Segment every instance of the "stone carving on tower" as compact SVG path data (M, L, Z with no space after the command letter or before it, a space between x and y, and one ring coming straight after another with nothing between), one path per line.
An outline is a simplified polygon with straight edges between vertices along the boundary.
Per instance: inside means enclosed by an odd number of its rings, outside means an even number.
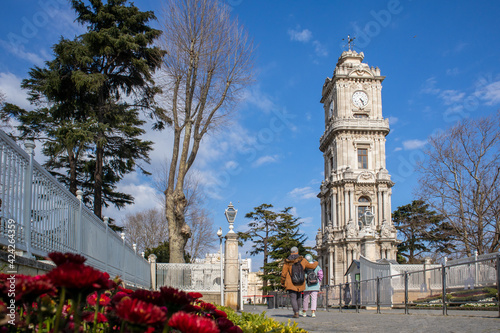
M361 255L371 260L386 259L396 260L397 235L391 219L391 189L394 185L386 168L385 143L389 130L389 121L382 117L381 84L385 77L380 75L380 69L363 63L364 54L350 49L341 54L336 65L332 78L327 78L323 86L321 102L324 107L325 130L320 140L320 149L323 153L325 176L318 195L321 203L321 227L316 238L316 246L326 277L325 284L336 284L346 282L345 273L352 261Z

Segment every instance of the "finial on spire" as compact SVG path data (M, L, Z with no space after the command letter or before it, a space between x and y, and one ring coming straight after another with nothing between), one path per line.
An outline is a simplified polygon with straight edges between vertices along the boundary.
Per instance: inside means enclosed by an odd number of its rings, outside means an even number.
M343 38L342 40L347 41L347 44L343 46L348 46L348 50L351 51L354 47L354 39L356 39L356 37L352 37L349 35L348 34L347 39Z

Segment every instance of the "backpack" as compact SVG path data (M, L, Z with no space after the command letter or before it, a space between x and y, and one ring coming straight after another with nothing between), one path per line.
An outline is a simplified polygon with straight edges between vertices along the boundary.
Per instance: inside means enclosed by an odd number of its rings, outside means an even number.
M305 274L303 266L302 266L300 260L292 265L291 276L291 280L294 285L301 285L304 283L305 279Z
M307 284L308 286L319 283L318 282L318 278L317 275L314 270L307 270Z

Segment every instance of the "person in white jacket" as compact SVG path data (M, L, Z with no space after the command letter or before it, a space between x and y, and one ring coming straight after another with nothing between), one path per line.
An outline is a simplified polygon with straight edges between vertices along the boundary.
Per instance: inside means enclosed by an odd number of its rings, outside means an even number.
M301 313L302 317L306 317L310 298L311 302L311 317L316 317L317 300L317 296L320 289L321 281L323 277L323 272L319 264L314 270L310 270L306 269L305 271L306 277L306 287L304 291L303 304L303 309ZM313 271L317 277L317 283L307 283L308 272L309 273ZM313 262L313 258L309 253L305 257L306 260L311 263Z

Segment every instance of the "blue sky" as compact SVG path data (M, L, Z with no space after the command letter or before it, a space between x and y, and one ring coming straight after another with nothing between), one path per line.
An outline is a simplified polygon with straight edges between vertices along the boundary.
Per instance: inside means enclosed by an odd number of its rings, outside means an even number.
M415 162L423 157L422 150L429 135L452 125L460 119L494 114L500 104L500 30L498 17L500 1L305 1L221 0L248 30L256 45L256 81L247 91L230 125L205 139L194 170L204 186L208 197L207 206L214 220L214 232L220 226L228 230L223 211L231 201L239 211L234 228L244 231L247 221L243 215L263 203L273 204L278 210L291 205L304 223L301 230L309 236L308 245L314 245L315 234L320 225L319 186L323 177L323 159L318 147L324 128L323 108L319 102L324 79L331 76L348 34L357 38L355 50L364 52L366 64L380 68L385 78L382 92L384 117L389 118L391 130L386 142L387 168L396 184L393 189L392 210L411 202L417 182ZM10 102L29 108L25 93L18 87L30 68L52 58L51 47L62 35L69 38L84 31L73 22L75 15L65 0L22 0L4 1L0 25L0 89ZM139 174L130 174L123 181L119 189L136 196L136 204L122 211L108 210L106 214L118 219L125 215L158 205L151 179ZM144 138L155 141L151 170L159 169L169 153L169 133L148 131ZM154 10L160 19L161 1L138 0L134 2L141 10ZM256 257L253 269L257 269L261 260Z

